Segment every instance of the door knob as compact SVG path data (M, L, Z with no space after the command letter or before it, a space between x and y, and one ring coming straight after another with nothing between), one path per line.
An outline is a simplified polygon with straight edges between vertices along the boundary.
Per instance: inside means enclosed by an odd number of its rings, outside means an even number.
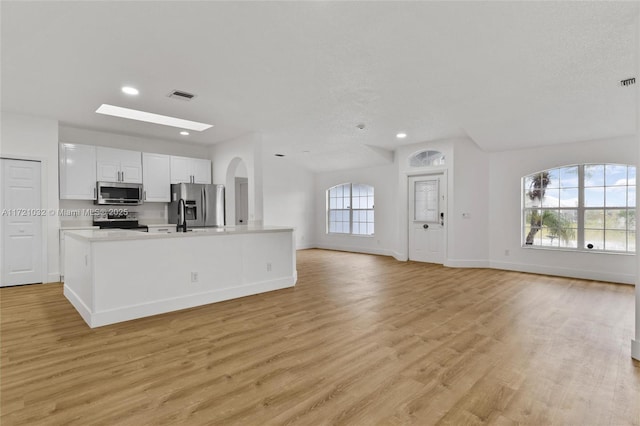
M424 229L428 229L429 227L429 225L428 224L424 224L423 227Z

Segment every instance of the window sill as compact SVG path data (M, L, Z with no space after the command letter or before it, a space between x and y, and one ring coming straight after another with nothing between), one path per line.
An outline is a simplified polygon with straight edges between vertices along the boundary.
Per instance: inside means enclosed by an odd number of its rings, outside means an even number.
M521 248L529 250L555 251L577 253L599 254L610 255L615 255L634 256L637 254L634 252L622 252L614 251L592 250L586 250L567 248L562 248L526 245L522 245Z

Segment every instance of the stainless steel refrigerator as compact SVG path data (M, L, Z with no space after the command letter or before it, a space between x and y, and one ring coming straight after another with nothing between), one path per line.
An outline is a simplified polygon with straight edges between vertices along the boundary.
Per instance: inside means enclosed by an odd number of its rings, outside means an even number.
M168 207L169 223L180 225L181 215L182 211L186 220L186 224L188 228L199 227L221 227L225 225L224 186L216 184L199 184L181 183L181 184L171 184L171 202Z

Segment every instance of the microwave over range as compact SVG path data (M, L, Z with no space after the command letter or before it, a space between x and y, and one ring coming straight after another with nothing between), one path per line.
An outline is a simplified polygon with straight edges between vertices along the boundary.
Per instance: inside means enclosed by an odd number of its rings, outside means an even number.
M99 182L97 182L97 196L94 204L103 205L137 205L142 204L143 196L143 185L134 183Z

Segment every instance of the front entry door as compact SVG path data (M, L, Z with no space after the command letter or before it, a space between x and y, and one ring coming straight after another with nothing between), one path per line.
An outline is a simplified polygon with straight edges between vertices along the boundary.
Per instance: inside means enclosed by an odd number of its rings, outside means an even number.
M445 259L446 239L446 192L447 186L445 172L431 175L409 177L409 260L424 262L443 264Z
M1 269L0 286L7 286L42 282L42 232L41 195L40 191L41 181L41 162L2 159L0 165L1 181L0 208L2 212L1 220L2 232Z

